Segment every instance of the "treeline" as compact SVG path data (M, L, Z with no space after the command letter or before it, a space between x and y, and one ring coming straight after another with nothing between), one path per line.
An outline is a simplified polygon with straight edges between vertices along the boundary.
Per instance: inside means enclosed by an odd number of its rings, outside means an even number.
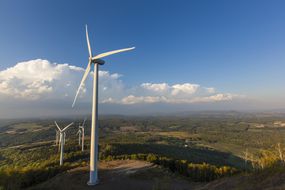
M11 190L22 189L47 180L48 179L69 168L69 166L59 167L58 166L43 168L45 167L36 167L38 168L27 166L29 167L19 168L9 168L1 169L0 172L0 185L1 183L0 189Z
M279 171L285 171L285 147L281 143L277 143L276 145L271 147L271 149L267 150L260 150L259 152L255 154L251 153L247 148L245 152L244 151L245 168L246 168L251 171L258 172L265 170Z
M72 152L65 154L65 161L63 166L59 166L59 159L57 155L53 155L46 160L39 163L31 163L27 166L21 167L13 166L15 167L9 166L0 168L0 190L4 189L7 190L14 190L26 188L36 184L40 183L49 179L60 173L73 168L87 165L86 158L87 160L88 154L86 153L82 153L80 151L76 152Z
M126 159L141 160L150 162L164 167L169 169L172 172L176 172L184 176L189 178L194 181L199 182L206 182L217 179L222 177L234 175L240 171L232 167L226 166L218 167L214 165L206 164L208 163L197 164L191 163L185 160L178 160L162 156L160 156L153 154L132 154L130 155L109 155L105 157L102 154L100 159L104 160L108 160L107 161L119 159L123 160Z
M244 163L243 159L229 153L223 152L217 150L204 147L196 147L194 146L190 148L180 147L172 145L165 144L147 143L142 144L140 143L112 143L110 144L102 144L100 147L100 153L104 157L109 155L113 156L118 155L145 154L151 154L168 157L178 160L186 160L192 163L208 163L212 165L221 166L225 165L241 169L243 168L238 166ZM235 163L228 161L234 159Z

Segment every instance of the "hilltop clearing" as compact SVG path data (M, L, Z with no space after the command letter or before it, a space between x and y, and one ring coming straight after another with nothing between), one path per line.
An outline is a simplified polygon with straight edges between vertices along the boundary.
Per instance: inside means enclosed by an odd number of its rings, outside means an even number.
M187 189L192 189L200 187L202 183L197 183L191 182L162 168L147 162L134 160L118 160L114 161L102 162L99 165L99 174L100 182L98 185L91 187L86 184L89 178L89 167L79 167L60 174L45 182L30 188L30 190L43 189L51 189L55 190L68 189L72 190L81 189L92 189L101 190L120 189L129 190L136 189L140 190L159 189L174 189L178 190Z

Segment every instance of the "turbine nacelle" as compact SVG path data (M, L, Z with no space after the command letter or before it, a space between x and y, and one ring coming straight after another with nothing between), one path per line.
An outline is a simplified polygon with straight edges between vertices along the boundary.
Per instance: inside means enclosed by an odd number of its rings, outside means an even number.
M105 63L105 61L101 59L91 59L92 63L102 65L106 64Z

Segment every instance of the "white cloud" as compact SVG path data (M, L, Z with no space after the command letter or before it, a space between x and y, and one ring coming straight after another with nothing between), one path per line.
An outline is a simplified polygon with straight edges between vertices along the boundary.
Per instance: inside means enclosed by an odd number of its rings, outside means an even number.
M39 99L60 99L68 97L71 99L74 98L75 92L80 82L84 72L84 69L79 67L73 66L66 64L60 64L52 63L46 60L37 59L25 62L21 62L12 67L2 71L0 71L0 98L2 99L6 97L24 100L30 100L35 101ZM105 97L113 93L113 89L118 91L123 86L119 79L120 75L116 73L111 74L107 71L99 71L100 85L100 89L103 93ZM91 89L84 87L81 93L81 97L90 96ZM86 86L91 86L91 76L86 82Z
M175 96L181 93L190 95L196 92L200 86L201 85L186 83L182 84L177 84L172 86L173 89L171 93Z
M0 92L5 95L10 96L17 98L33 99L37 99L41 96L52 92L54 87L50 84L60 75L60 70L66 65L54 65L45 60L31 60L33 61L23 62L19 63L13 67L12 67L0 72Z
M209 93L215 93L215 91L216 93L215 88L209 87L211 88L205 88L205 90Z
M65 64L60 64L52 63L46 60L38 59L19 63L12 67L2 71L0 71L0 100L3 101L7 98L17 100L31 101L35 103L40 100L50 100L55 102L63 100L72 102L76 91L83 75L85 69L78 67ZM140 85L129 88L126 87L121 79L122 75L117 73L111 73L107 71L99 71L99 82L99 100L101 103L131 105L129 104L151 104L155 103L188 104L200 102L201 103L214 102L231 101L242 96L240 96L227 93L216 92L217 89L202 87L198 84L185 83L181 84L155 83L143 83ZM92 85L92 77L90 76L87 80L78 100L91 101Z
M130 105L130 104L149 103L164 103L179 104L204 103L213 102L230 101L235 99L236 98L242 98L244 97L240 95L228 94L230 93L224 94L219 93L215 95L202 97L184 98L167 97L163 96L138 96L130 95L126 97L119 101L115 101L114 99L108 99L103 102L104 103L116 103Z
M148 83L145 83L141 84L141 87L148 90L158 92L163 92L169 89L171 87L166 83L160 83L156 84Z
M230 101L234 99L236 96L236 98L241 97L239 98L243 97L240 95L228 94L230 93L222 94L220 93L215 95L203 97L197 97L193 98L192 102L213 102L226 101Z
M126 104L130 104L147 103L152 103L163 102L167 99L165 97L153 96L138 96L130 95L126 97L121 100L121 103Z

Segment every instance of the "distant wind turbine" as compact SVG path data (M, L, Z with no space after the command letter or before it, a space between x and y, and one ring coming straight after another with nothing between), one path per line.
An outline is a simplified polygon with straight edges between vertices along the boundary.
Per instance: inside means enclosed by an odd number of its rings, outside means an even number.
M79 127L78 131L76 135L78 135L78 144L81 145L81 141L82 133L80 126Z
M63 157L64 147L66 134L65 132L72 124L73 126L73 122L71 123L61 130L59 126L55 120L55 124L58 129L60 135L59 136L60 155L60 165L64 164L63 163Z
M105 63L101 58L105 57L122 52L131 50L135 48L136 47L122 49L111 51L104 53L99 54L95 56L92 56L91 46L90 45L87 27L87 24L86 26L86 36L89 54L89 59L87 67L83 76L81 82L77 91L73 102L72 107L74 107L76 100L81 89L86 79L89 74L91 67L92 63L94 65L93 80L93 88L92 109L92 122L91 127L90 160L90 178L88 182L88 185L96 185L98 182L98 172L97 168L98 156L98 70L99 65L103 65Z
M56 136L55 145L58 146L58 152L60 152L60 141L59 143L60 137L60 131L57 129L55 129L56 133Z
M55 132L56 130L56 136L55 145L57 146L58 145L59 137L59 132L56 128Z
M83 125L79 125L79 129L77 134L79 135L79 145L81 145L81 150L84 151L84 147L85 133L85 128L84 130L85 124L86 118L85 118L82 124Z

